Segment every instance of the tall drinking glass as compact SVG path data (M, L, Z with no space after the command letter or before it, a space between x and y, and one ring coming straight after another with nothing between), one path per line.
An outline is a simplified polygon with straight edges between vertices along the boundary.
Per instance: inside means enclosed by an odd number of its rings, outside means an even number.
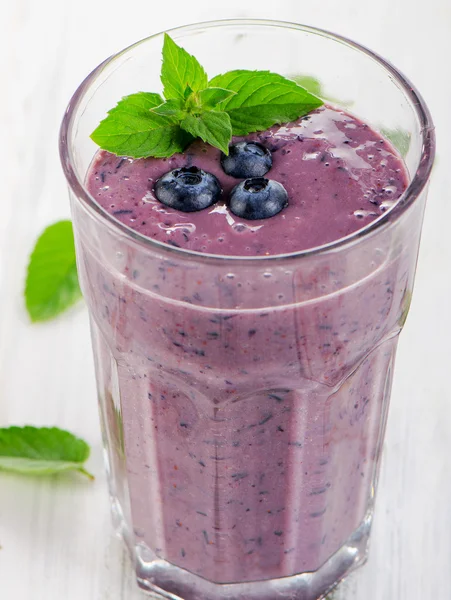
M114 522L131 552L139 584L161 598L192 600L315 600L366 558L397 343L410 304L428 180L434 156L434 135L429 113L417 91L395 68L365 48L327 32L293 24L262 21L222 21L175 29L170 34L213 74L237 68L268 69L287 76L315 76L329 96L352 102L352 111L376 129L394 132L402 144L411 184L398 202L364 229L326 245L293 254L264 257L219 256L183 250L144 237L105 213L86 189L85 178L96 149L88 135L120 97L140 90L158 91L162 34L147 38L105 61L90 74L74 94L61 127L61 157L70 189L80 280L90 314L101 419Z

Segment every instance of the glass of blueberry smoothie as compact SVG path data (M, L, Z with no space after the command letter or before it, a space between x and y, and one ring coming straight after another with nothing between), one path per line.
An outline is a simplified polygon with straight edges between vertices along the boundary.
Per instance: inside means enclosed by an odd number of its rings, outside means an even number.
M80 280L90 315L101 419L114 520L132 555L139 584L159 598L191 600L317 600L366 558L397 342L410 305L428 180L434 158L434 133L428 110L415 88L389 63L347 39L304 26L264 21L226 21L189 26L145 39L102 63L81 85L70 103L61 130L61 157L70 189Z

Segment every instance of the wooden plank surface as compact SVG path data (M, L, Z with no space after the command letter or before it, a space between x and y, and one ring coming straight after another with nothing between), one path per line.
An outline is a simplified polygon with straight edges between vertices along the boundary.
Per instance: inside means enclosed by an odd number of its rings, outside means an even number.
M362 42L390 59L416 83L430 105L438 132L438 160L431 186L412 310L400 343L369 564L347 580L335 596L339 600L448 600L451 596L451 433L451 399L446 377L450 369L451 297L451 208L449 166L451 159L451 77L448 59L451 55L451 6L448 0L380 0L376 3L353 0L325 0L313 3L292 0L248 2L232 0L222 4L206 0L166 3L138 0L131 3L79 0L72 2L18 0L0 5L0 129L1 133L0 156L2 190L0 224L0 424L54 424L71 429L87 439L93 447L89 468L97 475L94 484L76 477L35 480L0 474L0 597L9 600L137 600L145 596L137 590L127 557L112 533L101 449L86 309L81 305L62 318L44 325L30 326L23 308L22 291L27 257L35 237L49 223L69 215L66 187L58 161L57 138L60 120L69 97L83 77L106 56L132 42L159 30L193 21L229 17L265 17L303 22L339 32Z

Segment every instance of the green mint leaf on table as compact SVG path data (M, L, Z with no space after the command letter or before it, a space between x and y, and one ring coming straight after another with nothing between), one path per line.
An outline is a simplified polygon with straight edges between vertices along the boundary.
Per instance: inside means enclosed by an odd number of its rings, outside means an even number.
M209 81L205 71L196 58L175 43L166 33L164 39L161 77L165 101L159 94L141 92L124 97L109 113L90 136L101 148L119 156L142 157L168 157L183 151L195 138L199 138L227 153L233 135L243 135L295 120L323 104L322 100L294 81L268 71L232 71L216 77Z
M321 100L294 82L274 73L267 71L256 71L239 70L226 73L213 78L210 82L210 86L221 87L237 93L233 96L219 104L220 109L227 112L230 116L234 135L245 135L260 130L264 130L273 125L292 121L304 115L323 104Z
M83 468L90 454L90 448L86 442L67 431L56 428L38 428L30 426L20 427L0 428L0 470L31 475L48 475L66 471L78 471L91 479L95 478Z
M161 80L164 87L164 95L166 99L174 98L185 99L185 92L188 85L192 92L197 92L206 88L208 84L208 78L205 71L196 58L191 55L172 40L169 35L165 34L164 38L163 53L163 61L161 73Z
M203 141L212 145L218 148L227 155L229 151L229 145L232 135L232 129L229 115L224 112L210 111L202 113L198 116L188 115L181 121L181 127L194 137L200 137Z
M140 92L123 98L116 107L109 111L107 118L103 120L90 137L102 148L120 156L130 156L136 158L151 156L158 157L166 157L183 150L192 139L180 127L177 119L172 116L163 116L155 113L152 109L163 104L163 99L157 94Z
M75 256L74 238L71 221L60 221L48 227L38 239L30 258L26 280L25 291L25 299L26 307L30 317L33 322L48 320L56 316L71 306L82 297L78 281Z

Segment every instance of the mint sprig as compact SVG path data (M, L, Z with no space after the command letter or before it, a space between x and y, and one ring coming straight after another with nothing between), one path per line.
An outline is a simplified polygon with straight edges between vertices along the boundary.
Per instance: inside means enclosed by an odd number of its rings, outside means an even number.
M259 130L263 130L277 123L290 122L322 105L321 100L294 82L279 75L268 71L258 71L238 70L217 76L210 81L211 86L220 87L236 92L233 96L221 102L218 108L229 113L234 135L245 135Z
M212 110L203 112L199 115L187 114L181 122L181 127L188 132L194 137L198 137L216 147L226 154L228 154L228 148L232 135L232 128L230 116L225 112Z
M25 299L26 307L30 317L33 322L48 320L56 316L71 306L82 297L78 281L76 264L74 240L72 225L70 221L64 220L47 227L37 241L29 261L25 287Z
M232 135L245 135L257 131L264 130L273 125L292 121L323 105L322 100L294 81L269 71L235 70L215 77L209 81L206 72L197 59L175 43L166 33L164 37L161 77L164 99L157 93L138 92L122 98L93 132L90 137L103 149L118 155L136 158L149 157L168 157L185 149L195 138L199 138L227 154Z
M35 475L49 475L67 471L77 471L91 479L95 478L85 470L84 464L89 457L90 451L89 445L83 440L69 432L55 427L49 428L38 428L30 426L20 427L13 426L6 428L0 428L0 470L9 471L22 474Z
M138 158L151 156L158 157L166 157L182 150L194 139L179 126L179 114L173 113L154 112L152 109L163 104L163 100L159 94L140 92L125 97L112 109L108 113L108 117L103 120L92 134L92 139L102 148L120 156L126 155Z

